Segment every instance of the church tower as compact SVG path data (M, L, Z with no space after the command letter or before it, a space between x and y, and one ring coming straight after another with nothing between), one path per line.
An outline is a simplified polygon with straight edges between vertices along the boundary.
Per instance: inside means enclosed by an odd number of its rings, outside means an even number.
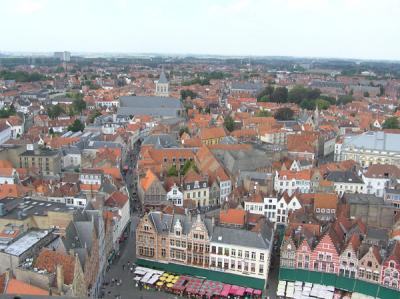
M162 70L158 81L156 81L156 90L155 94L156 96L167 97L169 96L169 83L167 79L163 68Z
M316 102L316 107L314 113L314 129L319 129L319 112L318 105Z

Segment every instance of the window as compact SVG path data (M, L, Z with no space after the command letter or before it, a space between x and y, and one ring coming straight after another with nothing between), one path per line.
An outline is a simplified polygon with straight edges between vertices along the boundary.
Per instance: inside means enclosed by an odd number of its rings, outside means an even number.
M256 259L256 254L257 253L253 252L251 254L251 259L254 260Z
M235 269L235 260L232 259L230 263L230 267L231 269Z
M166 249L164 248L162 248L161 253L162 257L166 257Z
M255 263L251 263L251 272L254 273L255 273Z
M242 250L238 250L238 257L241 258L242 256Z
M235 256L236 254L236 250L235 249L231 249L231 256Z
M245 251L245 258L248 259L249 257L249 251Z
M264 261L264 254L262 253L260 253L260 261Z

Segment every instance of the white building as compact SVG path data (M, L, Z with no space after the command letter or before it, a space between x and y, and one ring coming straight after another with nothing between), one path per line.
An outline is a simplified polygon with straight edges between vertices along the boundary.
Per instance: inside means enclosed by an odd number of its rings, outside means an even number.
M1 169L0 170L0 185L9 184L17 184L19 181L19 177L17 171L13 168L3 168Z
M171 188L169 192L167 194L167 200L171 202L176 206L183 206L183 193L181 192L176 184L174 184Z
M245 201L244 210L254 214L263 215L271 222L277 224L286 224L289 212L296 210L301 208L301 204L295 195L290 197L285 194L279 198L273 197L268 197L254 196L250 199Z
M130 221L130 206L129 197L121 192L115 190L105 202L105 209L114 213L116 217L113 217L113 243L117 249L120 240Z
M64 169L67 168L76 168L80 167L81 163L81 152L78 148L74 147L68 147L63 149L62 166Z
M20 136L24 133L24 126L22 120L18 117L14 117L12 118L7 120L6 122L9 127L10 125L11 131L11 138L14 139L18 138Z
M274 185L274 190L279 193L287 192L290 197L294 192L307 193L310 191L311 179L311 170L307 169L308 170L297 171L299 172L285 170L277 171L275 176Z
M82 184L93 185L101 185L103 176L103 173L97 170L93 169L86 169L81 171L79 178Z
M352 160L358 162L361 166L366 167L372 164L390 164L400 167L400 134L387 133L382 131L376 131L372 132L365 132L365 133L353 136L348 136L344 138L343 143L341 147L335 146L335 154L337 157L337 161Z
M286 224L288 220L288 216L290 212L297 210L301 208L301 206L300 202L295 195L294 195L290 197L285 194L283 194L277 203L276 210L276 223L279 224Z
M264 224L265 226L260 232L256 232L219 226L215 226L210 241L210 268L211 270L245 276L249 276L267 281L270 264L270 260L273 242L273 228L268 224Z
M9 126L5 123L1 123L0 126L0 145L4 143L10 139L11 137L11 127Z
M160 77L158 81L156 81L156 90L155 95L157 96L164 97L168 97L169 95L169 83L164 72L164 70L161 71Z
M399 182L400 182L400 169L393 165L386 165L374 164L369 166L367 170L362 174L362 178L366 186L363 189L363 193L368 194L373 194L379 197L383 197L385 188L389 187L389 183L393 180Z
M333 182L335 191L340 197L345 193L364 193L364 183L361 177L351 171L334 171L327 174L326 180Z

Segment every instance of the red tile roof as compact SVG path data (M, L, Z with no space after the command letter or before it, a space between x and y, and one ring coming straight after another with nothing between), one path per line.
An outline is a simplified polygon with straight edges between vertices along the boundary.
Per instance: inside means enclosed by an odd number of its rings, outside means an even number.
M64 273L64 280L65 284L70 285L72 284L74 277L75 262L75 258L72 256L55 251L45 249L40 252L35 262L35 267L39 269L44 269L51 273L55 273L57 265L62 265Z
M220 223L225 224L241 225L241 226L245 224L245 221L246 211L239 209L227 209L229 210L224 210L220 211Z

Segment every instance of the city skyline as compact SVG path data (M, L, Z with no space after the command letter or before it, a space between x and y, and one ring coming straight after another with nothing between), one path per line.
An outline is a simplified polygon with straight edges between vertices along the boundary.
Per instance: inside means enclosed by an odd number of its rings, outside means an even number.
M395 17L400 11L400 3L394 0L385 0L378 4L370 0L341 0L337 1L327 0L318 1L306 0L295 1L291 0L278 1L242 0L194 1L189 4L180 0L166 2L155 0L144 2L118 0L112 4L101 1L86 1L82 4L75 1L22 0L16 1L5 0L0 4L1 12L0 24L5 28L10 28L4 33L0 52L50 52L64 50L85 53L160 53L182 55L188 54L234 56L264 56L322 58L337 58L387 60L399 60L400 43L394 39L399 22Z

